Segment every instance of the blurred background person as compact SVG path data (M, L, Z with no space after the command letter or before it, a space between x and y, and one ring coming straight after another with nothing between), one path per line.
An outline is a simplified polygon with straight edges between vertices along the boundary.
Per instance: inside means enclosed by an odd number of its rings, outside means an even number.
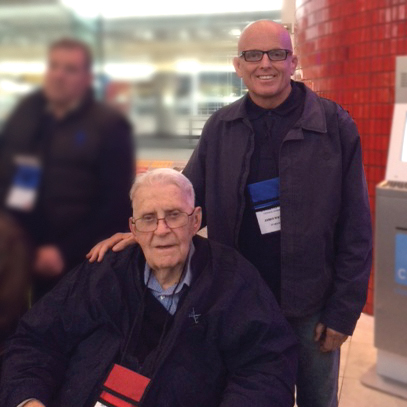
M35 247L33 270L35 278L33 296L34 302L53 286L64 273L82 260L90 245L118 230L125 228L131 209L128 202L127 193L133 177L133 159L132 130L128 120L118 112L94 99L92 88L92 55L87 45L80 41L68 38L55 41L49 48L47 68L42 88L30 94L21 101L10 115L2 130L0 149L0 205L20 223L32 240Z

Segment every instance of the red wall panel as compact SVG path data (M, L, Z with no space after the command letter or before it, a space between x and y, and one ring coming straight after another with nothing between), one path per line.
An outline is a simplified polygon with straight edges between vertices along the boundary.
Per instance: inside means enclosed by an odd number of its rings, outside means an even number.
M395 56L407 54L407 5L405 0L297 0L296 5L295 49L299 59L299 66L296 74L298 79L303 81L320 95L336 101L349 111L358 126L361 137L373 219L375 215L375 185L384 178L394 100ZM364 311L373 313L374 270L372 271L367 304Z

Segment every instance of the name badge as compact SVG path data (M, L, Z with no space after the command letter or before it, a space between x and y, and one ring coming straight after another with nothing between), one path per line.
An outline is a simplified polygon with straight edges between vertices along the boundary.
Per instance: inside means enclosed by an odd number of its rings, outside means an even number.
M255 211L261 234L267 234L277 232L281 230L280 206L279 195L279 177L248 185L248 189L253 207Z
M41 173L42 171L40 162L38 158L33 156L16 156L14 160L16 169L11 186L7 195L5 204L7 208L28 212L33 210L37 198L41 177Z
M109 374L103 385L103 390L100 395L98 400L94 407L132 407L139 406L139 403L146 389L150 382L150 379L138 373L119 365L115 364Z

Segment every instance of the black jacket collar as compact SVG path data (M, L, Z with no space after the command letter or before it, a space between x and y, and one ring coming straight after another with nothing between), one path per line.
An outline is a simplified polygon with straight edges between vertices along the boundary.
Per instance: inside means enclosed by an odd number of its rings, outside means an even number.
M327 127L324 108L321 101L318 96L301 82L296 82L296 85L300 87L305 93L305 99L303 115L296 126L304 129L305 130L313 131L321 133L327 133ZM227 107L219 111L219 119L223 121L231 121L248 119L248 114L246 106L246 100L249 96L247 94Z

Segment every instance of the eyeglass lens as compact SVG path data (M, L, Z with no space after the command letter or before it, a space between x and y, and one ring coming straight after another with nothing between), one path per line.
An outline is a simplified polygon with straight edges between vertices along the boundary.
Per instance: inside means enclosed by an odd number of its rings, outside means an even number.
M265 53L267 54L270 60L275 61L285 60L286 59L289 52L288 50L280 49L274 49L276 50L263 51L257 50L253 50L245 51L242 53L246 61L251 62L255 62L260 61Z

